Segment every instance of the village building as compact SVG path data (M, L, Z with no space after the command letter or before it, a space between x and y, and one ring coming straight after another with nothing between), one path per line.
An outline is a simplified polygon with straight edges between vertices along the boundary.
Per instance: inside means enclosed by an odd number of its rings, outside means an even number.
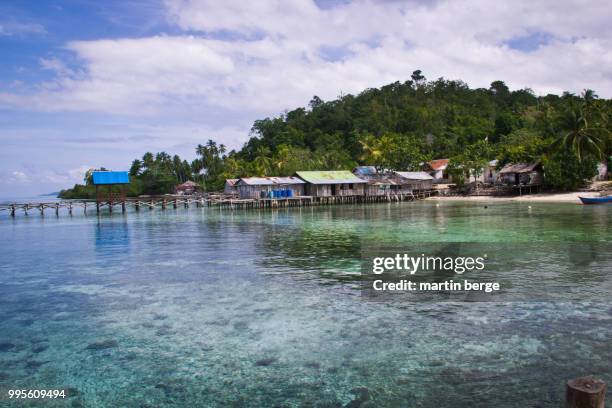
M531 193L533 190L538 191L543 183L543 170L540 162L533 162L531 163L510 163L505 165L499 172L500 182L515 191L518 190L519 194L526 192Z
M299 171L295 175L306 182L305 189L305 194L314 197L356 196L363 196L365 192L365 186L368 182L360 178L347 170L339 171Z
M358 177L366 181L366 185L364 187L364 196L386 196L392 194L397 194L400 186L397 178L393 173L386 170L379 171L373 166L357 166L351 172Z
M426 163L423 166L423 171L425 171L433 177L433 183L447 183L451 182L451 178L447 171L449 163L449 159L437 159Z
M483 183L491 184L495 184L499 179L499 172L497 169L498 160L491 160L481 169L478 175L474 174L470 174L468 182L472 183L476 181Z
M240 199L251 199L274 198L280 199L285 198L298 197L304 195L304 186L306 183L298 177L246 177L240 179L235 183Z
M237 183L240 179L227 179L225 182L224 189L224 193L230 195L237 195L238 193Z
M110 203L114 201L124 201L126 196L125 192L125 188L130 182L129 173L124 171L94 171L92 174L92 183L95 187L96 195L96 201L99 203L105 201ZM99 189L106 185L106 191L104 192Z
M419 172L415 172L395 171L394 174L398 176L402 181L402 190L405 191L410 190L410 192L417 190L431 190L433 186L434 177L428 173L423 171Z
M189 180L177 186L176 186L175 190L177 195L192 195L196 193L201 191L201 187L196 183L190 180Z
M499 177L499 171L497 170L498 160L492 160L483 168L482 181L485 183L493 184L496 183Z
M377 171L375 167L371 166L360 166L353 169L353 173L359 177L367 181L365 192L365 196L380 196L391 195L395 196L412 195L415 191L430 190L433 188L433 177L426 172L389 171L389 170Z

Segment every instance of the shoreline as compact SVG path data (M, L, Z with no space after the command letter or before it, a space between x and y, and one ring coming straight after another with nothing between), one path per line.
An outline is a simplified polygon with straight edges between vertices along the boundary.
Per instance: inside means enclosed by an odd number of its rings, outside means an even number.
M543 193L505 197L491 196L433 196L425 199L425 201L472 201L495 202L538 202L561 203L573 203L582 205L579 196L586 197L598 197L600 192L571 192L569 193Z

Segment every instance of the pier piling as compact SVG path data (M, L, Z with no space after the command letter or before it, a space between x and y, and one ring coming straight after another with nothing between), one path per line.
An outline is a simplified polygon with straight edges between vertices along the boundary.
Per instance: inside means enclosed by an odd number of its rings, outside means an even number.
M416 191L404 194L333 196L302 196L278 198L259 198L241 199L234 196L212 195L208 197L174 197L126 198L103 200L71 200L43 203L20 203L0 204L0 211L6 211L14 218L20 209L27 215L30 209L38 209L43 217L45 209L53 209L57 217L60 215L60 209L66 209L68 214L72 215L74 207L82 206L84 214L87 214L87 206L92 203L96 205L96 214L100 214L106 207L111 215L115 206L121 206L121 213L127 213L129 206L133 207L135 211L139 211L141 206L147 206L151 211L158 205L164 210L168 209L170 204L176 209L181 205L188 210L193 202L197 208L217 206L220 211L227 210L270 209L276 210L290 207L323 206L342 204L375 203L398 203L402 201L411 201L428 197L436 193L433 189L426 191Z
M567 381L566 386L566 408L605 408L605 395L607 386L605 382L592 376L588 376Z

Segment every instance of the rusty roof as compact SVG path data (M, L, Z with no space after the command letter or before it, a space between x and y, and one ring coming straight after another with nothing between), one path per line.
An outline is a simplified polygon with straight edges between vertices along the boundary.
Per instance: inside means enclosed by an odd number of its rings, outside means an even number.
M433 170L442 170L446 169L449 163L449 159L436 159L427 163L429 167Z
M531 163L508 163L500 170L500 174L515 173L526 173L534 171L540 164L539 162L533 162Z

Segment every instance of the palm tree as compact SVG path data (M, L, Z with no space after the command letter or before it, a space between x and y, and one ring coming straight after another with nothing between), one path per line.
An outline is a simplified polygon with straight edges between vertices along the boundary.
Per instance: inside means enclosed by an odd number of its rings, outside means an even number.
M373 135L369 135L358 141L362 148L362 155L360 156L360 160L367 164L377 163L380 159L382 155L382 151L380 150L378 141Z
M575 153L580 162L588 155L592 155L598 158L602 158L604 154L606 136L610 133L605 127L597 125L597 118L601 119L601 113L595 108L591 108L592 101L580 105L572 104L567 108L561 119L561 135L553 144L554 150L562 150L571 151Z
M255 152L255 157L253 161L254 164L259 176L264 176L270 172L271 164L270 153L271 155L270 149L264 146L259 146Z
M283 170L288 164L291 160L292 153L290 147L286 145L282 145L277 148L277 153L274 162L274 167L278 170L279 174L282 174Z

